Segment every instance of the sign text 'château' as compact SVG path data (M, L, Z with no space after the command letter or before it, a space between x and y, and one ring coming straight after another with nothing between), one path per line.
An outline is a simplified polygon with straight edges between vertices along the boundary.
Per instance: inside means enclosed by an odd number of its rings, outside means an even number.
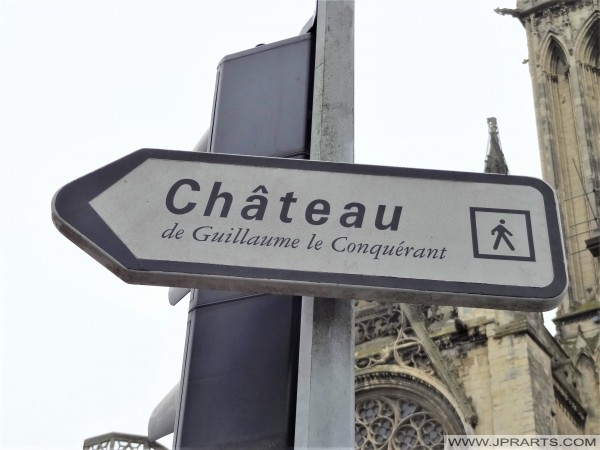
M373 231L398 231L403 208L399 205L377 204L375 213L368 211L366 205L357 201L348 202L338 211L332 209L331 201L321 198L304 201L294 191L274 195L275 200L269 200L269 191L265 185L258 185L237 209L232 210L235 195L227 191L222 181L213 181L208 198L204 205L199 204L193 193L199 193L202 189L199 180L184 178L173 183L166 195L165 203L168 211L176 215L192 214L201 217L219 217L225 219L235 215L248 222L263 221L268 210L273 209L281 224L291 224L296 220L304 220L308 225L318 226L326 224L330 219L337 222L343 228L361 228L372 225ZM300 238L283 235L254 234L251 228L241 227L217 230L211 225L201 225L190 231L193 241L226 244L236 244L259 247L298 248L302 244ZM376 260L383 256L397 256L434 259L445 259L447 248L418 248L408 245L403 240L395 244L384 244L375 242L351 242L348 236L337 236L328 243L335 253L350 253L369 254ZM185 233L177 221L173 227L163 231L162 238L170 238L181 239ZM318 238L316 233L312 233L307 241L306 248L320 251L325 243Z
M264 185L259 185L245 201L246 205L241 208L239 215L246 220L263 220L269 204L268 191ZM192 212L197 206L196 202L189 201L182 207L175 206L175 198L179 190L186 186L193 192L201 191L200 183L192 179L181 179L174 183L168 192L166 198L166 207L171 213L180 215ZM202 214L206 216L211 216L218 200L222 200L219 217L227 218L230 212L233 201L233 195L229 192L221 191L222 181L214 181L207 203ZM329 220L331 213L331 203L324 199L314 199L309 202L302 213L307 223L311 225L323 225ZM366 206L359 202L349 202L343 208L346 212L339 215L339 222L341 226L348 228L362 228L366 212ZM387 205L378 205L373 226L378 230L398 230L402 210L402 206L393 206L393 211L388 223L384 223ZM292 223L294 213L292 206L297 203L298 199L294 192L288 192L279 198L279 204L274 206L279 212L279 220L283 223Z

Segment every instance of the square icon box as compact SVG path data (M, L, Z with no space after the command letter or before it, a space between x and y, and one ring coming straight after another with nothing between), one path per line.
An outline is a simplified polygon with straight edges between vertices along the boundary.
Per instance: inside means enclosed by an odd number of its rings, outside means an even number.
M523 210L515 210L488 208L471 207L470 212L472 241L473 245L473 254L475 258L526 261L535 261L535 253L532 230L530 212Z

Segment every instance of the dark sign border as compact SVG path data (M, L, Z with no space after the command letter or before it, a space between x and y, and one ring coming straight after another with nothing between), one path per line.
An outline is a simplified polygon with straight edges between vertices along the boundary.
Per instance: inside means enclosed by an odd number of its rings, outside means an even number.
M141 149L66 185L55 194L52 203L53 222L62 233L123 280L130 283L168 286L221 288L228 290L238 290L250 280L256 280L258 289L267 293L265 286L273 285L276 292L310 295L329 292L334 288L336 297L368 295L369 289L382 288L382 298L397 295L396 301L412 302L402 292L409 292L411 298L423 294L424 299L415 302L425 303L441 294L451 297L446 303L512 310L516 303L520 309L540 311L556 306L566 291L566 274L562 241L555 198L552 190L544 181L527 177L339 163L303 160L151 149ZM528 186L537 189L542 195L546 212L554 278L552 283L541 288L390 277L246 267L211 264L137 259L89 204L92 200L148 159L159 159L229 165L235 165L368 175ZM491 301L482 304L469 300L470 296L494 299L513 299L508 308ZM460 294L466 295L464 301L455 300Z
M471 233L474 258L487 259L509 260L526 261L535 262L535 249L532 237L532 229L530 211L492 208L470 207ZM529 256L494 255L480 252L478 242L476 214L478 212L487 212L513 214L522 214L525 218L528 244Z

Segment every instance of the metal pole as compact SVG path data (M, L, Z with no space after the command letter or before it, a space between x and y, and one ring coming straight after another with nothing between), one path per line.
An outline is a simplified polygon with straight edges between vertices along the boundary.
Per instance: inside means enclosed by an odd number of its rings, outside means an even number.
M353 302L348 300L303 297L295 439L295 448L353 448L354 424L354 311ZM318 0L317 13L314 83L311 135L311 159L317 160L352 163L354 159L354 0Z

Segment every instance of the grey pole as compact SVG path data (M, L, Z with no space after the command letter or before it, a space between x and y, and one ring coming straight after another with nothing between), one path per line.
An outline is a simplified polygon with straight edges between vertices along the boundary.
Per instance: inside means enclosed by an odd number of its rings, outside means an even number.
M354 302L346 300L303 297L296 413L295 448L353 448L354 423ZM354 159L354 0L319 0L317 4L315 63L311 139L311 159L326 161L353 163Z

